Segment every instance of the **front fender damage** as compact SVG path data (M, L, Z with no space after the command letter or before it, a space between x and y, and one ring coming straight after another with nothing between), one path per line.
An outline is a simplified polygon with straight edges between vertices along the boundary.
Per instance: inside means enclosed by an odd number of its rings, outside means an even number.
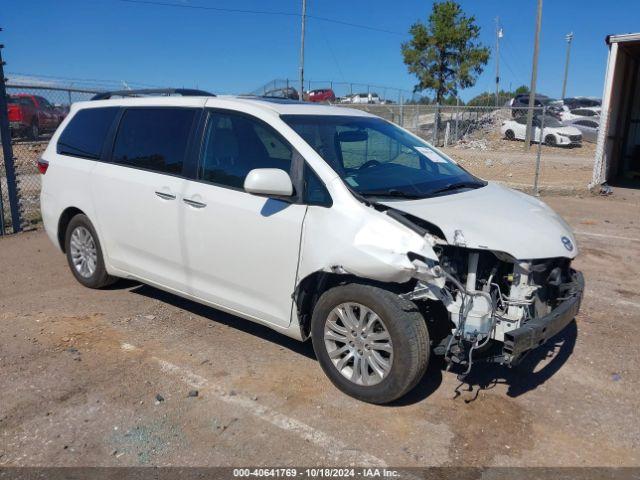
M444 287L445 279L440 277L438 258L433 248L438 239L423 232L417 232L384 213L362 205L357 205L351 209L341 209L309 208L306 216L301 240L300 261L296 287L293 294L302 338L308 338L312 313L315 304L324 291L345 282L358 281L369 281L400 294L407 293L413 290L417 281L434 285L435 291Z
M358 220L354 221L355 212L340 213L336 219L336 211L329 215L327 211L313 209L308 213L303 234L299 280L311 274L320 271L338 274L347 274L380 282L395 283L406 283L413 279L436 282L440 287L444 286L444 279L440 277L437 267L439 261L433 247L438 240L430 235L422 236L384 213L363 206L369 215L357 215Z

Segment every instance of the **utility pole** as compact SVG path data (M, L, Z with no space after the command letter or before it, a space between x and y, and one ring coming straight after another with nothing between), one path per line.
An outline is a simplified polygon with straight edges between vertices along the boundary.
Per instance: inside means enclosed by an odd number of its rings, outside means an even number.
M304 89L304 56L305 34L306 12L306 0L302 0L301 30L301 36L300 59L300 65L299 69L300 73L300 83L299 100L304 101L303 95Z
M495 17L496 27L496 47L495 51L496 59L496 96L495 100L496 104L496 107L499 106L499 85L500 81L499 58L500 54L499 53L499 46L500 38L502 38L503 34L502 30L499 26L499 17Z
M531 141L532 126L533 118L533 112L536 90L537 73L539 49L539 41L542 18L542 8L543 0L537 0L537 11L535 35L534 46L532 72L529 98L529 102L527 114L527 122L525 140L525 150L529 150Z
M562 91L561 100L565 98L566 94L566 88L570 58L570 52L573 38L574 34L571 32L565 36L567 43L566 58L564 76Z

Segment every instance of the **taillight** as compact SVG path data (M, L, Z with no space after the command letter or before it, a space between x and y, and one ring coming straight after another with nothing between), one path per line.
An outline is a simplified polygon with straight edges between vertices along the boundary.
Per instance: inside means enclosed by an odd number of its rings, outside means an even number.
M22 111L18 105L9 105L8 108L8 113L9 121L18 122L24 121L23 120L23 115Z
M49 162L48 161L41 158L40 158L37 163L37 166L40 173L44 175L47 171L49 164Z

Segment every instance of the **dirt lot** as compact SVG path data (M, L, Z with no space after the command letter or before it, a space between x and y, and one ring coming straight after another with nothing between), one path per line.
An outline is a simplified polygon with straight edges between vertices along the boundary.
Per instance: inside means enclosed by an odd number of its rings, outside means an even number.
M640 465L640 349L637 339L640 335L640 192L617 190L611 198L550 197L546 200L577 229L581 253L575 265L586 273L587 293L578 320L517 369L481 366L457 394L458 380L433 359L427 376L410 396L390 407L363 404L338 392L321 372L309 343L300 344L254 324L141 285L123 282L108 290L96 291L82 288L69 273L65 260L40 230L0 239L0 323L0 465L40 466L121 465L357 465L634 466Z

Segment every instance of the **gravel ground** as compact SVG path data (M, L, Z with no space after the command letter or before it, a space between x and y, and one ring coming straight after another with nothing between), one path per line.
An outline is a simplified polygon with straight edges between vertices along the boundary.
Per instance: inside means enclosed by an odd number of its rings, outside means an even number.
M577 321L516 369L480 366L463 386L434 358L427 375L412 394L392 406L374 406L355 401L336 390L321 372L309 343L301 344L246 321L142 285L124 281L105 291L83 289L69 273L65 260L40 230L0 239L0 323L0 466L86 466L180 465L193 466L299 465L480 466L640 466L640 348L636 339L640 336L640 192L617 190L612 197L550 197L546 200L566 218L578 233L581 254L574 264L586 274L587 294Z

